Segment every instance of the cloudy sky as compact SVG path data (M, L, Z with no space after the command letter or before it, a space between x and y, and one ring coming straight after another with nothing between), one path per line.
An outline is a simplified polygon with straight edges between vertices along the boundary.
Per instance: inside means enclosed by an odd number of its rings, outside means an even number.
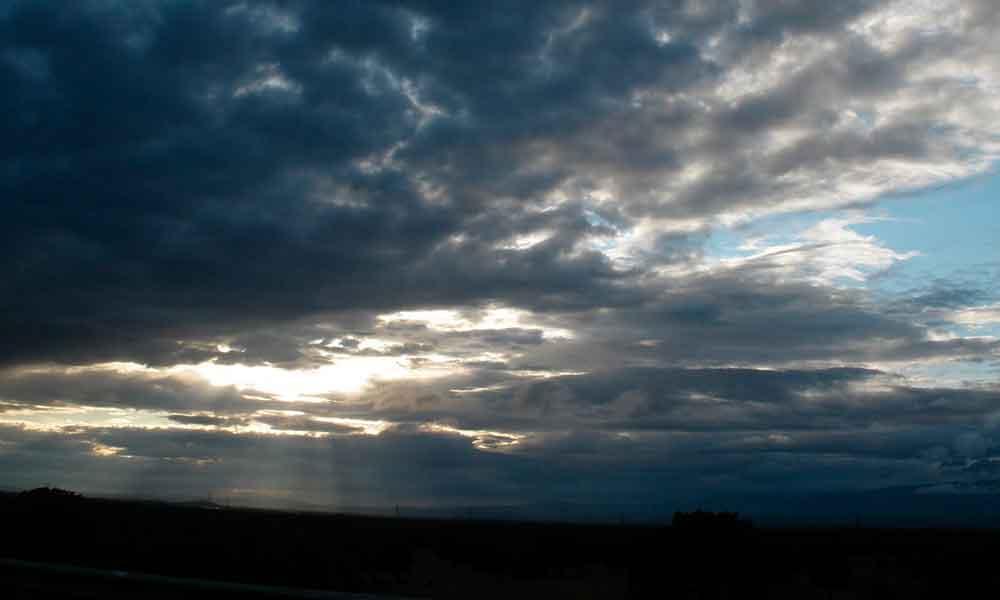
M715 495L861 491L906 486L929 492L996 491L1000 485L1000 247L995 205L1000 195L1000 10L994 0L755 0L387 2L0 1L0 310L0 482L7 490L49 484L91 493L226 498L234 502L307 502L325 506L444 506L559 502L676 504Z

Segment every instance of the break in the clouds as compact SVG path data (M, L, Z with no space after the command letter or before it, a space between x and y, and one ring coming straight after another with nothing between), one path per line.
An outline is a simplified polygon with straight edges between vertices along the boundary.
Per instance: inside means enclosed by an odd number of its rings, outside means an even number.
M1000 11L992 0L796 2L762 0L629 2L4 2L0 3L0 270L0 481L12 488L52 482L94 493L232 497L336 505L524 503L678 503L713 494L849 491L898 486L990 491L1000 480L1000 254L990 216L1000 188L992 169L1000 155Z

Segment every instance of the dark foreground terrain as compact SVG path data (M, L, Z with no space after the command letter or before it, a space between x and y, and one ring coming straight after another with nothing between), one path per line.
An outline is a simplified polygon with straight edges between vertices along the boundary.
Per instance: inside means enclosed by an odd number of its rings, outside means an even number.
M937 598L1000 589L1000 532L967 530L777 529L719 526L695 522L686 527L587 525L383 518L238 509L158 503L10 494L0 496L0 598L122 598L349 597L319 590L411 597L458 598ZM223 582L241 582L246 587L228 586Z

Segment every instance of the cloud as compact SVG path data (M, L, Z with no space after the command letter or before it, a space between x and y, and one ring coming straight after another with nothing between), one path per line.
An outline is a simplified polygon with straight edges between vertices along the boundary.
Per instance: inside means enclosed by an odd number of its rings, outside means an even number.
M323 505L418 503L429 504L636 501L682 503L710 493L837 490L961 480L948 463L987 456L996 427L987 420L999 397L997 389L911 388L899 377L862 369L791 370L635 368L520 382L458 394L428 385L389 384L354 403L284 403L267 407L246 397L230 411L167 413L170 424L141 429L142 413L157 410L148 401L130 421L114 425L1 426L0 467L10 485L27 486L53 482L94 493L151 493L176 497L253 497L275 505L295 496ZM395 392L400 399L424 398L405 408L387 400ZM357 415L386 423L371 434ZM81 389L73 381L94 375L79 373L62 380L71 389ZM252 431L253 423L269 425L269 435ZM89 403L96 396L84 389L78 400ZM119 372L110 378L129 379Z
M333 433L359 433L364 430L360 426L328 421L304 416L292 416L276 414L277 415L255 415L255 421L263 423L277 430L299 431Z
M711 221L796 207L834 206L978 172L995 150L977 131L990 121L990 38L980 37L973 4L942 23L913 10L900 28L881 17L896 6L858 2L828 10L794 3L760 4L745 12L716 7L638 5L627 15L602 3L488 4L469 16L464 10L375 4L334 10L321 4L149 4L141 8L83 2L53 15L46 5L15 3L3 16L4 139L24 140L5 154L5 196L16 199L8 206L2 256L19 296L5 301L5 362L127 359L161 363L182 360L190 342L342 309L388 310L500 300L532 308L629 304L639 295L634 277L614 270L604 255L581 246L595 231L579 202L621 214L626 229L649 217ZM499 240L546 230L558 233L528 249L496 250ZM973 59L974 81L934 68L958 57ZM781 68L792 54L800 59L793 71ZM890 46L878 34L891 27Z
M985 306L975 306L956 311L947 317L952 322L974 328L979 328L1000 323L1000 305L987 305Z
M293 498L308 498L314 507L416 505L525 504L566 501L594 504L644 501L669 506L692 501L708 492L769 491L780 488L790 492L849 489L855 486L952 480L953 476L900 449L920 446L893 433L885 442L858 444L858 438L785 447L781 441L771 442L771 448L752 448L752 436L644 435L631 438L612 433L582 432L542 434L528 440L514 453L477 450L464 436L442 432L390 431L378 436L305 437L194 431L89 428L52 433L4 427L0 465L10 486L26 487L50 483L95 494L124 491L177 498L212 497L237 501L251 497L277 506Z
M212 387L204 380L196 377L170 374L128 365L104 365L87 368L67 369L58 368L16 369L5 371L0 379L0 396L9 402L17 403L25 407L48 406L81 406L160 411L193 410L208 410L223 413L238 410L244 406L253 405L253 401L245 399L233 387Z
M723 265L730 268L749 269L769 269L782 279L789 278L801 279L831 285L844 281L862 282L887 271L896 263L918 256L919 251L897 252L883 245L873 236L864 236L851 229L851 225L872 222L873 218L861 216L825 219L797 234L790 243L770 242L766 239L751 238L739 248L745 252L752 252L747 257L723 259Z
M205 426L224 427L236 425L246 425L247 421L244 419L231 418L200 414L171 414L166 417L171 421L185 425L198 425Z
M998 361L1000 343L984 328L996 321L996 297L978 272L970 281L936 279L907 290L873 286L919 254L857 230L876 221L864 208L882 198L986 173L998 158L996 11L988 0L943 2L613 2L570 1L509 3L146 2L7 3L0 15L0 198L0 264L7 290L0 300L0 470L25 483L62 474L85 489L205 492L217 484L266 495L297 488L325 501L368 502L377 496L418 501L602 496L661 498L662 480L644 481L643 468L686 483L676 494L801 484L813 487L937 481L945 461L989 458L995 386L919 382L902 376L907 367L953 368ZM714 240L766 216L820 212L811 226L778 237L749 238L736 256L718 256Z

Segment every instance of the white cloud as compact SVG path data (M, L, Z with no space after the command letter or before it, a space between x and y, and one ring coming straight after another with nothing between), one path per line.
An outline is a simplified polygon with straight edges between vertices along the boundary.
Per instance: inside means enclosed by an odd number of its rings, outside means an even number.
M967 308L950 312L944 317L951 322L975 329L982 328L998 324L1000 324L1000 304L994 304Z
M763 268L785 280L805 279L819 284L830 285L841 283L845 280L862 283L878 272L884 271L898 262L908 260L920 254L915 251L899 252L887 247L873 235L865 236L853 230L850 226L871 222L876 219L860 214L826 219L792 235L788 242L777 242L768 237L747 239L740 247L742 251L751 253L743 256L717 259L717 264L729 269L746 267Z

